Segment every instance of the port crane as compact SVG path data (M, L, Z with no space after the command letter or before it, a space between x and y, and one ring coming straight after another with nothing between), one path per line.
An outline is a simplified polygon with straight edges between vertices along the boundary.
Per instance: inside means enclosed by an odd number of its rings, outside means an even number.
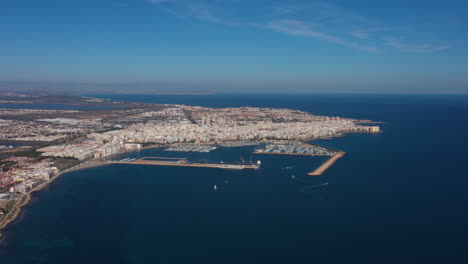
M240 157L242 164L246 164L246 163L242 156L240 156Z
M247 163L241 155L240 157L241 163L239 164L243 165L252 165L254 164L253 159L253 158L251 155L250 163ZM259 159L256 163L256 165L260 166L262 164L260 160ZM238 164L240 163L236 163Z

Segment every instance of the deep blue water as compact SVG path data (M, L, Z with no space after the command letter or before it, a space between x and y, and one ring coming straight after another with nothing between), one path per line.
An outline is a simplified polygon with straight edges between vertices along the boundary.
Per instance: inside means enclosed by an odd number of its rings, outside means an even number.
M74 172L62 176L46 189L34 195L33 200L23 211L20 218L5 230L5 237L0 243L0 263L7 263L358 263L371 259L375 263L465 263L468 259L468 176L468 122L468 96L364 95L110 95L105 98L161 103L176 103L217 107L232 106L287 107L322 114L384 121L382 135L353 134L346 137L315 142L346 151L347 155L339 161L322 177L312 178L305 175L324 160L319 158L289 156L253 156L262 160L264 165L260 171L231 171L197 168L115 165ZM129 154L121 157L156 156L177 156L214 161L235 161L240 155L249 160L251 148L217 149L209 154L173 153L155 149Z

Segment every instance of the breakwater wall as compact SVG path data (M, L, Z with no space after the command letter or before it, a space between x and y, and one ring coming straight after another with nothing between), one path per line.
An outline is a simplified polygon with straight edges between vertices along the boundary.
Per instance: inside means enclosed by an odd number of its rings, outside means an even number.
M327 161L314 171L308 174L310 176L320 176L327 171L330 167L334 165L336 161L343 157L346 153L342 151L340 151L329 159Z
M188 162L184 159L176 160L151 160L151 157L145 157L145 159L141 159L130 161L126 161L122 162L118 161L112 161L106 162L112 164L120 164L143 165L166 166L189 167L215 168L224 169L242 170L245 169L259 169L260 167L259 165L249 164L233 164L211 163L192 163ZM161 159L161 157L158 158Z

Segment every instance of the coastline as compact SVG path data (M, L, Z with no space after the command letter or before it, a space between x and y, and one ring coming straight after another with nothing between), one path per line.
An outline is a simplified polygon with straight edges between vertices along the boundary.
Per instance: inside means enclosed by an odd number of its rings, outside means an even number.
M4 219L0 224L0 242L4 236L2 232L8 225L16 220L20 214L23 207L27 205L31 201L31 197L33 193L39 191L43 189L58 178L64 174L75 171L81 170L108 165L111 163L107 163L104 158L99 159L94 159L86 161L64 170L59 173L55 176L49 180L38 186L23 196L19 203L14 205L13 209L6 215ZM336 137L343 137L347 132L341 132L343 133L322 138L314 138L307 140L300 141L306 144L316 145L310 142L312 141L323 139L332 139ZM151 144L141 148L141 150L157 148L166 147L170 146L167 144ZM115 154L116 155L127 154L136 151L134 150ZM333 163L329 160L326 164L330 163L332 164L337 160L333 158L340 155L336 155L332 157ZM278 140L267 140L264 142L278 142ZM343 153L337 153L339 154L344 155L344 151ZM314 174L313 172L308 175ZM325 148L332 149L327 147ZM111 155L110 157L115 155Z
M110 94L125 95L210 95L217 94L214 92L155 92L151 93L145 92L115 92L117 93L112 93Z
M6 215L4 219L0 224L0 242L4 236L2 232L8 225L15 221L19 216L21 212L23 207L27 205L31 201L33 193L41 190L48 186L51 183L57 179L64 174L71 172L97 167L108 165L109 164L101 160L91 160L79 164L70 168L64 170L59 173L48 181L47 181L40 185L35 188L28 193L23 195L23 197L16 203L11 211Z
M15 221L18 217L23 207L28 204L31 200L31 194L27 194L22 197L22 198L19 203L16 204L12 210L6 216L4 220L0 225L0 241L2 240L4 236L2 232L4 228L5 228L11 223Z
M11 211L7 214L2 222L0 222L0 242L4 236L2 232L8 225L16 220L20 214L23 207L27 205L31 201L31 197L33 193L41 190L57 179L64 174L71 172L108 165L111 165L103 159L91 159L93 160L88 160L60 172L55 176L32 190L28 193L24 195L20 202L16 204ZM142 150L146 149L150 149L163 147L166 145L157 144L153 144L142 148ZM118 154L124 154L133 152L135 151L129 151Z

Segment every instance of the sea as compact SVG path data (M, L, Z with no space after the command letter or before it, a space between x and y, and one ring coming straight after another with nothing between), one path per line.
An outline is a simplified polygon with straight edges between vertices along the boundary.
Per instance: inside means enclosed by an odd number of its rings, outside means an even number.
M381 121L382 134L352 134L330 140L318 140L313 143L345 151L346 155L319 178L306 175L323 162L325 158L252 154L253 147L220 148L209 153L166 152L162 149L149 149L122 155L114 159L166 156L229 162L244 160L261 160L263 165L260 170L235 171L205 168L169 167L115 164L66 173L43 190L33 194L31 203L26 206L18 219L6 228L0 244L0 264L35 263L93 264L112 263L360 263L468 263L468 95L305 94L214 94L210 95L97 95L102 98L153 103L197 105L216 108L248 106L298 109L315 114Z

